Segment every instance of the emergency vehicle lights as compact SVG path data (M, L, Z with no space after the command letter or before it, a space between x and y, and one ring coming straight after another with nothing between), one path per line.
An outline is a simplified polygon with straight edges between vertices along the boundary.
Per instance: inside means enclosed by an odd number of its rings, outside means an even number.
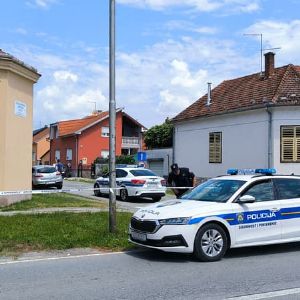
M260 174L271 175L276 173L276 169L272 168L267 168L269 169L256 169L255 172L256 173Z
M271 175L276 173L276 169L272 168L267 168L263 169L228 169L227 172L228 175L251 175L258 174Z

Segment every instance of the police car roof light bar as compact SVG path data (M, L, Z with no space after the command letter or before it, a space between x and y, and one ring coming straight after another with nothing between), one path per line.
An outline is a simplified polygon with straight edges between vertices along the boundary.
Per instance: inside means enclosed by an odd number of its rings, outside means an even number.
M268 168L264 169L255 169L255 173L267 175L271 175L276 173L276 169L272 168Z
M238 169L228 169L227 172L228 175L237 175L238 173Z

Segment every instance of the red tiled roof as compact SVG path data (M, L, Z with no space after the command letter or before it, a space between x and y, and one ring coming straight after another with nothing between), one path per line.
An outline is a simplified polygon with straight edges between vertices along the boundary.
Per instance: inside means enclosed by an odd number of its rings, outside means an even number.
M105 111L105 112L98 113L97 115L93 115L80 119L64 121L58 122L59 137L60 136L62 136L71 135L78 131L79 131L88 126L104 118L108 117L109 112Z
M207 95L205 95L199 99L172 119L172 121L177 122L183 121L191 119L205 117L243 110L253 109L269 105L300 105L300 66L295 66L291 64L286 66L275 68L273 74L267 78L263 77L258 73L230 80L224 81L211 91L211 104L207 107Z

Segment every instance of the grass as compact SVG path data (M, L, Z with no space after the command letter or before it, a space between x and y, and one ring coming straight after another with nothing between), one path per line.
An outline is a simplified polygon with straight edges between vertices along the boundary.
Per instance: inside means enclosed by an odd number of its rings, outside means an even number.
M92 213L84 213L76 214L63 212L59 213L32 215L19 215L0 217L0 255L11 255L15 256L21 253L30 251L57 250L86 247L117 251L130 249L134 247L127 240L127 235L128 225L130 221L131 213L117 213L117 221L118 231L115 235L108 232L108 212Z
M24 201L16 203L6 207L0 209L2 211L16 211L33 209L56 208L80 207L87 208L93 207L94 208L103 208L103 209L107 208L107 204L96 200L91 200L80 196L61 193L57 193L53 194L39 194L33 195L31 200Z

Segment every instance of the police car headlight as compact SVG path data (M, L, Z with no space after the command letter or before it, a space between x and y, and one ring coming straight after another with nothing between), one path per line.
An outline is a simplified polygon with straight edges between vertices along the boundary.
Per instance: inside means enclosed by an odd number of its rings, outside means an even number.
M189 217L181 217L179 218L174 218L159 220L159 224L162 225L185 225L189 223L187 222L189 222L191 218Z

